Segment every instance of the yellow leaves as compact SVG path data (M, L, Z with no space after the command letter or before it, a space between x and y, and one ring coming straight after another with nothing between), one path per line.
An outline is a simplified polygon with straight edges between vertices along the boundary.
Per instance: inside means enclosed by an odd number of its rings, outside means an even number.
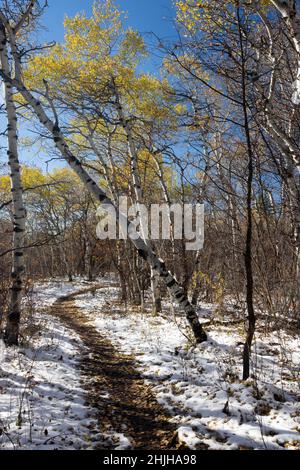
M143 193L146 200L149 196L153 202L156 197L158 203L163 196L161 193L161 187L158 176L157 167L154 157L147 149L142 149L138 151L137 158L138 162L137 166L143 189ZM130 157L120 167L116 168L115 181L118 187L124 194L128 193L128 189L132 181L131 166ZM169 175L169 169L167 166L164 170L165 176ZM163 166L162 161L160 166ZM156 159L160 157L155 156Z
M107 0L105 1L96 1L93 6L93 16L95 23L103 26L107 28L109 26L116 30L121 28L122 24L122 15L124 15L124 12L120 11L116 4L111 0Z
M216 1L208 0L179 0L175 2L177 10L177 18L178 22L185 26L186 29L193 33L200 29L201 31L205 31L211 28L217 29L229 20L237 4L234 0L222 0L222 2L215 0ZM244 6L253 10L253 12L259 9L265 10L270 4L270 0L256 0L252 2L251 0L240 1L240 6ZM215 13L219 10L219 13Z
M71 194L74 190L75 187L79 194L82 187L80 180L72 170L68 168L59 168L54 170L50 173L44 174L40 170L29 168L28 170L31 175L36 175L34 182L35 183L28 187L33 189L29 193L33 197L37 195L42 198L50 202L53 207L61 205L63 200Z
M89 43L95 52L100 51L108 45L122 33L122 22L121 20L122 14L111 0L99 1L94 3L92 17L88 18L85 14L78 14L73 18L66 17L64 23L66 30L65 38L67 46L76 53L81 53L83 48L84 50Z
M204 287L211 293L213 302L219 306L222 304L226 290L226 284L224 279L221 273L215 274L213 279L209 273L198 271L193 274L192 283L193 287L195 288L198 282Z
M118 58L124 63L130 65L128 64L136 65L141 57L145 57L147 54L147 52L144 41L139 33L130 28L125 32L125 36L122 42L121 42L118 54Z
M32 189L38 186L44 185L46 181L45 177L39 169L27 167L28 166L21 166L21 175L22 185L25 190ZM11 184L10 183L10 179L9 175L5 175L0 177L0 188L1 192L6 193L10 191Z
M45 192L46 188L45 189L46 178L39 169L35 168L31 168L26 166L21 166L21 175L22 185L25 191L27 202L33 197L37 195L40 197ZM5 175L0 177L0 198L8 201L11 197L11 183L9 175Z
M60 214L64 217L66 209L70 211L82 210L82 200L86 200L87 192L77 175L70 168L60 168L55 170L50 173L42 173L41 169L23 166L21 169L22 184L25 191L24 194L25 205L31 214L32 209L35 213L35 220L38 221L40 216L44 217L45 211L50 212L52 210L57 218ZM10 179L8 175L0 176L0 200L9 202L11 199ZM8 209L11 207L8 205Z
M185 105L179 103L174 106L174 111L175 109L176 114L181 115L183 115L185 113L187 109Z
M46 180L45 176L43 175L39 169L27 167L25 166L26 167L22 167L21 175L23 187L25 189L34 188L45 184Z
M53 182L58 186L56 187L60 187L63 185L73 185L71 186L74 190L74 187L78 187L83 186L80 179L74 172L74 171L67 167L62 167L64 168L57 168L47 175L47 181L53 183Z
M103 96L103 92L112 75L117 76L118 86L123 88L133 80L136 67L142 57L146 55L146 49L142 37L135 31L131 29L124 32L121 20L122 14L111 0L96 2L93 8L93 15L90 19L84 14L78 14L73 18L66 17L64 23L66 30L64 44L55 46L49 53L34 57L25 73L25 77L31 85L43 88L42 78L46 78L50 86L58 94L80 95L83 91L95 98Z
M0 176L0 193L4 194L8 194L11 188L11 186L10 179L8 175L2 175L4 176Z
M94 111L96 107L115 120L115 110L111 104L116 99L109 85L113 75L121 102L127 115L134 115L143 119L145 123L155 121L156 124L171 122L174 130L176 114L172 109L170 87L166 80L162 81L148 74L137 73L137 67L141 60L146 54L146 48L142 36L131 28L124 32L122 24L122 13L116 8L111 0L99 1L94 5L92 17L88 17L84 14L78 14L73 18L66 17L64 22L66 30L64 43L56 46L47 53L35 57L30 63L25 73L25 77L31 88L44 90L43 78L48 81L52 98L58 100L63 103L66 109L71 105L70 120L70 125L78 110L82 110L83 114L91 120L100 118ZM72 141L78 149L82 142L79 136L72 135ZM122 141L122 128L117 134ZM102 136L105 130L99 129Z
M129 96L130 101L129 102L131 110L135 112L135 114L149 120L155 120L157 122L171 118L168 100L168 97L165 92L165 83L154 77L147 74L142 74L133 78L131 85L131 90Z
M165 60L163 64L164 68L168 74L171 74L178 77L184 82L185 77L189 77L191 72L202 80L209 82L210 78L208 73L203 69L203 65L198 61L197 56L187 54L178 55L175 61L172 57Z
M45 77L50 84L54 83L57 85L58 80L60 80L63 75L68 76L73 76L78 73L79 68L79 64L69 56L64 53L62 46L56 45L48 54L35 56L30 62L28 67L24 72L25 81L29 82L32 88L40 88L45 89L42 81Z
M93 7L93 14L90 19L84 14L78 14L73 18L66 17L64 23L66 29L65 38L66 48L76 56L88 53L86 58L92 59L99 54L109 53L111 44L123 33L122 28L122 20L121 22L122 13L111 0L103 1L96 1Z
M181 0L176 2L177 12L177 18L179 22L185 25L188 30L193 31L197 27L197 23L204 19L205 21L210 19L209 11L210 1L201 0L203 1L195 0Z

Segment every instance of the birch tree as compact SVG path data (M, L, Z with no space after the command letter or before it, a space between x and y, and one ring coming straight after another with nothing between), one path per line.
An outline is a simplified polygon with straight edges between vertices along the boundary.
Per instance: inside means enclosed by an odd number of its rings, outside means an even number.
M21 170L18 151L17 118L16 106L14 100L14 92L12 82L12 71L9 62L7 44L8 43L7 32L11 34L17 34L22 24L16 25L12 31L12 27L0 11L0 57L1 67L4 73L3 80L5 92L5 99L7 115L8 162L10 169L11 186L13 206L13 257L11 278L12 279L10 305L8 312L4 339L7 345L14 345L18 344L23 282L24 268L24 247L25 233L26 211L23 201L23 191L21 179Z

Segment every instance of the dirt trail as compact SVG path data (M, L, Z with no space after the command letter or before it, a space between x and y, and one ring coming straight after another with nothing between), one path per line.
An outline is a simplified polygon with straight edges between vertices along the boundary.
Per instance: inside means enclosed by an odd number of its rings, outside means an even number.
M171 449L176 441L176 427L169 421L170 417L158 403L150 387L146 385L138 372L133 358L118 351L106 337L102 336L88 320L83 311L75 305L74 298L83 293L97 290L107 286L95 286L75 292L70 295L59 298L51 307L51 313L59 317L64 324L75 331L80 337L84 346L80 354L80 368L83 374L84 387L87 391L87 403L98 410L99 431L104 434L112 429L116 432L123 433L130 441L134 449ZM104 443L99 443L99 448L106 447Z

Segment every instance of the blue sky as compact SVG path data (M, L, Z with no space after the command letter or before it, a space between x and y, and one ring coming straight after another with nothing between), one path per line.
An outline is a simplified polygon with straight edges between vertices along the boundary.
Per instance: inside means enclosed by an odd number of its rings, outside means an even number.
M172 21L175 15L174 0L115 0L116 5L123 11L127 13L127 20L126 25L144 34L146 42L153 41L153 36L146 34L153 32L160 38L165 39L171 38L175 34L175 30ZM89 15L91 13L94 0L49 0L49 6L43 18L43 24L48 29L43 35L46 41L63 41L64 33L63 23L65 15L72 16L79 12L85 12ZM144 62L144 69L152 73L155 73L161 62L153 56Z
M166 37L172 35L172 27L171 20L174 15L173 0L116 0L116 4L124 11L128 12L128 24L141 32L147 32L154 31L158 36ZM63 39L63 21L65 14L72 16L79 12L84 11L90 14L94 0L49 0L49 7L44 17L43 23L47 26L48 30L47 34L47 38L59 41Z

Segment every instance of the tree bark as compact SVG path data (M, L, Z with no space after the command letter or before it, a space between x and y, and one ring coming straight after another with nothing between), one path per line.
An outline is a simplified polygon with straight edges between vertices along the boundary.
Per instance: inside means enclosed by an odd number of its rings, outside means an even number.
M250 360L251 348L255 330L256 317L255 316L253 295L254 291L252 257L252 240L253 236L252 219L252 189L254 173L254 158L251 139L249 122L247 104L246 83L245 56L241 26L240 14L240 10L238 6L237 12L241 53L242 83L242 104L244 119L244 125L248 158L247 191L247 231L246 235L244 259L246 276L246 301L248 317L248 329L243 354L243 380L246 380L250 374Z
M10 79L11 75L8 58L6 35L4 26L1 21L0 26L0 57L2 69L5 73L4 81L5 97L8 127L7 126L8 144L8 161L10 169L11 188L12 194L13 226L13 254L11 279L12 277L10 303L7 318L4 340L7 345L17 345L19 340L19 332L21 313L21 307L23 283L23 275L25 270L24 263L24 248L26 213L23 201L23 192L18 151L17 120L17 116L13 93L13 86Z

